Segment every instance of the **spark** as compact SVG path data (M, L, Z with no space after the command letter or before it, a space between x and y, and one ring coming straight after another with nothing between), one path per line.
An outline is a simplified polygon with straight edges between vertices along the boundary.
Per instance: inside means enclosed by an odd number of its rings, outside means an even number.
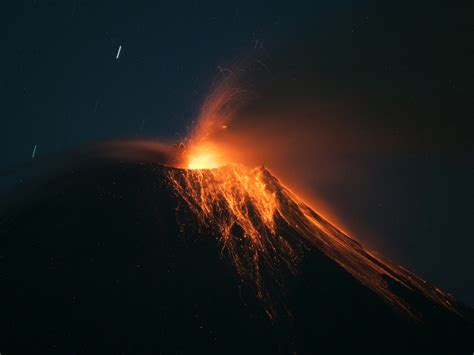
M99 104L99 99L97 99L93 110L94 114L96 112Z
M74 1L73 4L72 17L74 17L76 10L78 7L80 3L80 0L76 1Z
M36 154L37 146L38 145L35 145L32 153L32 159L34 159Z
M427 297L449 309L454 310L450 296L442 291L434 288L407 270L380 257L364 247L311 208L294 193L282 184L263 167L252 169L238 164L230 164L216 168L212 155L205 153L189 164L189 169L171 169L168 176L169 181L181 200L198 218L204 226L217 229L223 255L227 255L241 279L252 283L270 318L276 316L273 299L269 284L276 284L279 288L283 288L287 277L298 273L298 264L307 249L319 250L388 302L415 318L418 316L404 300L395 293L390 284L394 282L410 290L417 290Z
M410 290L415 290L448 309L455 310L450 295L434 288L407 270L377 255L364 247L313 209L291 190L282 184L263 167L253 168L239 164L237 153L219 143L219 133L225 135L234 111L228 107L242 99L243 91L228 85L220 85L204 104L196 126L187 140L180 145L177 169L170 169L168 179L180 200L198 219L203 225L216 231L222 252L229 258L241 280L252 283L270 318L276 316L270 289L279 291L284 298L284 286L288 277L297 273L299 263L308 250L316 250L324 254L352 275L356 279L388 302L417 319L417 315L394 290L393 283ZM264 61L258 60L259 65L270 71ZM257 40L255 44L256 49L261 41Z
M257 62L266 70L270 73L271 73L271 70L269 68L262 60L258 59L257 58Z
M118 49L117 56L116 54L116 58L118 61L121 52L122 46L120 45Z

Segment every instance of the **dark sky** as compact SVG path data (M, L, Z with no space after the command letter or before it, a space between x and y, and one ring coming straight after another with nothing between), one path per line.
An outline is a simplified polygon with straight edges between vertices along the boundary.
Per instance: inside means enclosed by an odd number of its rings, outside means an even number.
M472 134L469 123L472 119L473 75L473 7L449 2L449 7L431 3L402 5L398 2L314 1L296 4L287 1L260 3L184 1L163 2L121 1L11 1L2 6L0 77L1 110L0 151L3 184L11 183L11 172L29 164L35 144L37 160L92 141L121 137L155 137L175 140L185 136L220 68L227 68L238 62L263 60L271 75L259 77L254 84L261 101L258 111L285 101L287 109L300 99L338 107L336 131L365 132L355 136L359 148L362 135L366 147L338 157L339 179L314 180L315 191L361 240L474 306L474 242L471 223L474 219L473 197ZM116 59L118 47L122 46L120 57ZM389 150L382 141L390 141Z

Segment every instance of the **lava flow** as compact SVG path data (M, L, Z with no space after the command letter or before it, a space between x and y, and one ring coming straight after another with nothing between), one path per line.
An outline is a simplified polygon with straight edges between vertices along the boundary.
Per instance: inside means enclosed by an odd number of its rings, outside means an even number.
M405 269L382 259L366 249L318 214L262 167L252 169L239 165L227 165L219 168L209 169L189 169L171 170L169 174L170 181L176 192L205 226L218 229L218 235L223 251L230 259L243 281L253 282L256 288L258 297L263 300L269 316L275 316L272 304L272 296L268 291L268 283L277 284L284 291L285 277L297 273L299 261L307 251L315 247L341 266L362 283L384 298L388 302L399 307L411 315L416 317L416 311L409 308L402 298L392 291L389 280L393 281L414 292L420 292L437 303L454 311L454 301L449 295L430 285Z
M263 302L270 317L276 316L272 302L275 292L269 290L275 286L284 293L286 279L298 272L298 264L307 252L316 249L320 251L388 302L415 317L417 313L392 288L395 283L411 292L418 293L455 312L455 303L451 296L432 286L402 267L381 258L365 248L308 206L303 200L285 186L264 167L251 168L227 159L227 152L212 142L211 137L218 131L227 129L228 116L221 120L216 113L225 96L219 95L219 103L208 105L212 110L204 110L197 131L182 147L180 169L171 169L168 175L169 181L180 199L198 218L202 224L217 231L223 254L228 256L242 281L250 282L255 286L258 296Z

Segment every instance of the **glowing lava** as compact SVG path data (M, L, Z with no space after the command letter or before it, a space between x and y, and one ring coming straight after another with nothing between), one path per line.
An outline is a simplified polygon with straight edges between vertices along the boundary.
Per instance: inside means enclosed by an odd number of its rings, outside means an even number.
M226 151L212 139L226 132L230 114L227 108L239 92L225 88L212 96L205 104L195 131L182 147L179 169L170 169L168 176L171 185L186 208L190 209L200 222L210 230L216 231L223 253L227 255L242 280L254 284L258 296L263 302L270 317L276 316L272 301L277 288L283 296L286 280L297 272L299 262L310 250L318 250L338 264L362 283L391 304L412 315L416 314L392 289L394 284L423 294L428 298L454 311L454 301L449 295L433 287L405 269L381 258L365 248L317 213L264 168L249 168L233 161L230 156L235 158L238 147L233 147L233 151Z
M186 159L188 169L214 169L219 167L223 165L220 156L217 152L216 148L209 145L203 145L192 149L191 148Z
M272 317L276 316L272 301L275 293L275 285L284 295L284 286L288 276L297 273L299 261L308 250L315 249L319 250L388 302L400 308L412 316L417 314L392 289L393 282L409 290L420 292L437 303L454 310L454 302L450 296L428 284L412 273L401 267L381 258L365 248L318 214L262 167L251 169L240 165L233 164L214 169L174 169L169 171L169 180L180 198L204 226L217 231L222 250L229 258L242 280L254 283L259 298L264 302L268 315Z

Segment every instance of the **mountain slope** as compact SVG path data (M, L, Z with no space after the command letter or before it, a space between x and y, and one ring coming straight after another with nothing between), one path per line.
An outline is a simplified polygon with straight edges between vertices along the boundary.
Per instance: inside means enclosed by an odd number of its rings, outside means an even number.
M222 185L234 171L186 171L149 163L122 162L111 160L85 164L37 186L27 199L10 197L12 203L2 212L0 230L2 296L0 351L7 353L156 353L161 352L210 353L362 353L366 354L405 353L472 353L472 330L470 310L402 268L379 258L320 217L261 167L246 176L263 184L256 193L251 185L240 189L222 190ZM260 206L251 196L266 198ZM202 195L202 186L215 188ZM227 179L221 180L214 174L224 174ZM253 227L258 232L246 235Z

